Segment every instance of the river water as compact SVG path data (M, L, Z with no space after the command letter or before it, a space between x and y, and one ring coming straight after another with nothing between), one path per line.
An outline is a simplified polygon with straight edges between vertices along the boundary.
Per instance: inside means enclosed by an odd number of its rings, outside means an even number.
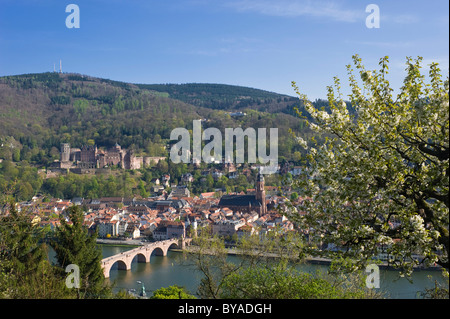
M115 266L111 269L109 281L115 283L115 290L123 289L128 290L133 289L136 291L141 291L141 286L140 282L144 284L147 296L151 296L153 290L173 285L184 286L190 293L195 295L197 288L201 278L201 274L192 267L181 261L181 253L177 252L169 251L167 256L151 256L150 263L138 263L133 260L131 270L118 270ZM441 283L445 282L441 272L434 270L418 270L413 272L412 279L412 283L405 278L399 278L398 271L392 270L380 269L380 292L384 293L387 298L398 299L413 299L418 298L418 292L424 291L425 288L433 288L436 280ZM108 257L133 248L133 247L102 245L103 258ZM300 266L302 270L312 273L314 273L318 270L326 271L328 266L324 265L309 264L305 264ZM240 258L236 256L229 256L230 261Z

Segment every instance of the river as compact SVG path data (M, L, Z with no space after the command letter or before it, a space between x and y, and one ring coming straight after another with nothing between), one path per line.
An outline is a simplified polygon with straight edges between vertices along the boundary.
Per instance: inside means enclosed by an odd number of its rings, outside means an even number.
M111 269L109 281L115 283L115 290L123 289L127 290L134 289L140 292L141 286L140 282L144 284L147 296L151 296L153 291L162 287L167 287L173 285L184 286L190 293L195 295L196 290L201 278L201 274L192 267L180 262L180 252L169 251L167 256L151 256L150 263L138 263L133 260L131 270L118 270L116 266ZM384 269L380 269L380 292L384 293L386 297L394 299L413 299L418 297L418 292L424 291L425 288L433 288L435 280L442 283L445 281L440 271L432 270L418 270L413 272L412 279L412 283L405 278L399 278L398 271ZM135 247L102 245L102 250L103 258L108 257L133 248ZM305 264L300 266L302 270L313 273L317 270L321 270L326 271L328 266L324 265L310 264ZM236 256L229 256L230 261L240 258Z

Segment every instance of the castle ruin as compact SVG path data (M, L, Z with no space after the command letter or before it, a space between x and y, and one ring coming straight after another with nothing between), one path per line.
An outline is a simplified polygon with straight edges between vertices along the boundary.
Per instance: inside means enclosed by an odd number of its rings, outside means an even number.
M71 148L69 143L61 143L59 168L89 170L101 168L105 168L113 166L117 166L123 169L128 169L132 170L139 169L145 165L148 166L153 161L157 163L159 160L166 159L163 157L145 157L135 156L133 150L128 150L122 149L120 145L116 143L113 147L107 150L98 149L97 146L85 145L80 148Z

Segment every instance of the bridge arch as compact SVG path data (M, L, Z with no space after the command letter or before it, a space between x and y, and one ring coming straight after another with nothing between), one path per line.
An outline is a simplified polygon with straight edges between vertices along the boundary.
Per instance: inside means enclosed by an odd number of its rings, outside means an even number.
M102 264L105 278L108 278L110 274L111 269L115 266L117 266L117 269L122 270L127 270L131 269L131 264L127 264L125 260L119 259L116 260L111 262L103 265Z
M156 256L166 256L167 254L167 250L164 249L160 247L156 247L152 250L151 255Z
M132 259L132 261L130 262L136 261L138 263L146 263L148 259L148 255L147 257L144 253L139 252L137 253L136 253Z
M117 269L122 270L127 270L127 265L125 261L121 260L118 260L112 264L111 267L112 268L116 265L117 265Z

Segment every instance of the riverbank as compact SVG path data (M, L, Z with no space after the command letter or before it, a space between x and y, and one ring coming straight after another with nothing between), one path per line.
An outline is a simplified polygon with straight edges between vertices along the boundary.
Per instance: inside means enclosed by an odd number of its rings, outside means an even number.
M328 266L332 263L331 259L319 257L306 257L304 260L305 263L319 265L323 265ZM421 266L413 266L414 271L442 271L442 267L436 266L427 267ZM375 261L374 262L380 269L389 270L397 270L399 269L390 264L385 262ZM241 256L245 254L245 253L237 251L235 248L225 248L228 255L237 256ZM271 258L278 258L279 256L273 253L265 253L263 256ZM175 251L182 252L182 249L172 249ZM188 252L192 246L187 248Z
M135 247L142 246L146 244L148 244L151 242L145 242L141 240L132 240L134 239L127 240L107 239L105 239L97 238L96 243L98 244L105 245L109 245L130 247L134 246Z

